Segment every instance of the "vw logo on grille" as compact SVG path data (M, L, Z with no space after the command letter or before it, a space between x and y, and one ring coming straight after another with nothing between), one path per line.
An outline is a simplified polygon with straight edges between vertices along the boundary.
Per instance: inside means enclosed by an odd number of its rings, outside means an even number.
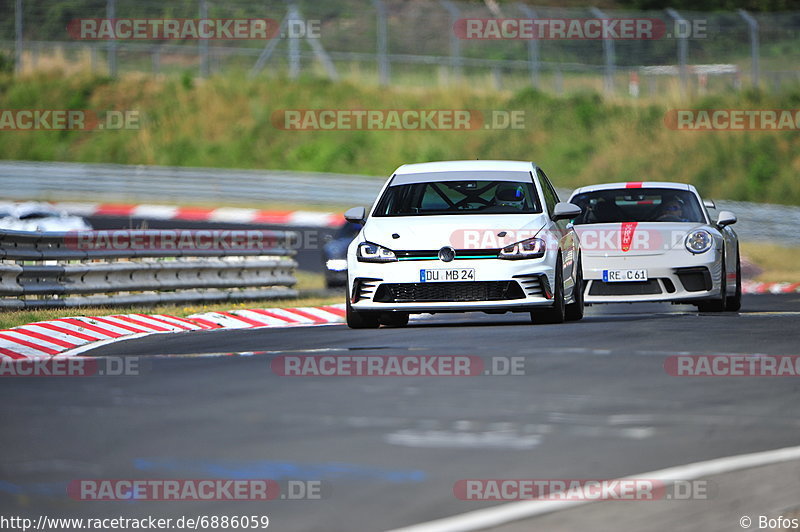
M445 246L439 250L438 254L438 258L444 262L450 262L454 260L456 254L454 248L449 246Z

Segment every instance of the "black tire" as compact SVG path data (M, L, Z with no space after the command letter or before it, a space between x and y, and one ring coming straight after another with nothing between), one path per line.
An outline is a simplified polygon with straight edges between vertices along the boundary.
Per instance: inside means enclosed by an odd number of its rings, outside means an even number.
M359 312L354 310L351 305L349 297L348 297L346 305L346 321L349 328L354 329L377 328L380 326L379 317L378 313L372 312Z
M739 311L741 307L742 286L741 267L741 263L737 247L736 283L736 287L734 295L729 297L726 302L725 310L733 312Z
M722 266L722 277L720 289L720 298L697 302L697 307L699 312L722 312L726 310L727 304L727 273L725 261L723 259Z
M380 315L379 322L384 325L394 327L403 327L407 325L409 321L409 314L404 312L394 312L388 313L388 312Z
M554 292L553 296L554 302L553 307L545 309L530 311L531 319L533 323L542 324L559 324L565 322L565 306L564 297L562 260L559 254L556 264L555 273Z
M584 306L583 279L581 258L579 258L576 266L577 270L575 277L575 284L573 290L573 296L574 302L566 305L565 308L565 321L578 321L582 319L584 315Z

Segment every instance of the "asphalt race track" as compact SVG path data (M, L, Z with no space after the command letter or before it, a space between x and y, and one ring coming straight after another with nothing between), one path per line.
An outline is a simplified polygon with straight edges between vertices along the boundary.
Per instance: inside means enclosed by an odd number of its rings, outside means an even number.
M444 315L413 321L408 328L353 331L340 324L302 328L213 331L150 336L93 349L89 355L143 356L140 376L63 378L6 378L0 388L4 408L0 441L0 503L4 514L73 517L239 515L268 515L273 530L376 531L414 524L497 504L457 500L452 491L456 480L475 478L615 478L706 459L796 445L800 431L797 377L672 377L664 371L665 358L678 353L798 355L799 295L744 296L742 312L699 315L688 307L661 305L593 306L582 322L559 325L531 325L524 315ZM103 502L70 500L64 488L72 479L233 478L310 479L323 481L321 500L276 500L264 502ZM269 362L281 354L356 354L524 356L524 375L459 377L284 377L273 372ZM721 530L739 530L737 509L730 508L730 521Z

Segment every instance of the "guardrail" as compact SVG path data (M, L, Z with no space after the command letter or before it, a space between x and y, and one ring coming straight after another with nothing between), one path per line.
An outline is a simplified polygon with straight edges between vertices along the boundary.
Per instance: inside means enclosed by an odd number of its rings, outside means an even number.
M294 256L297 251L289 248L289 243L296 234L277 230L269 233L271 247L255 249L202 249L182 250L146 249L79 249L74 245L76 233L47 233L0 231L0 309L53 308L211 302L287 298L297 297Z
M266 203L293 203L338 206L372 205L385 178L327 173L246 170L70 163L48 163L17 161L0 161L0 188L7 199L35 199L56 201L75 200L143 202L209 203L223 205ZM800 233L786 229L800 226L800 207L724 200L716 200L717 208L734 211L739 220L735 228L742 240L767 241L788 245L800 245ZM571 190L557 189L563 200L570 196Z

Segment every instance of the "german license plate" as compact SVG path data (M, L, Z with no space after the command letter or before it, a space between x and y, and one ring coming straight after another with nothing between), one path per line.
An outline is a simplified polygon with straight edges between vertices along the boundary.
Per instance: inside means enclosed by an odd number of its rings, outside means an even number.
M464 281L475 281L475 270L472 268L455 268L451 269L420 269L420 282L441 282Z
M603 282L625 282L648 281L647 270L643 269L637 270L603 270Z

